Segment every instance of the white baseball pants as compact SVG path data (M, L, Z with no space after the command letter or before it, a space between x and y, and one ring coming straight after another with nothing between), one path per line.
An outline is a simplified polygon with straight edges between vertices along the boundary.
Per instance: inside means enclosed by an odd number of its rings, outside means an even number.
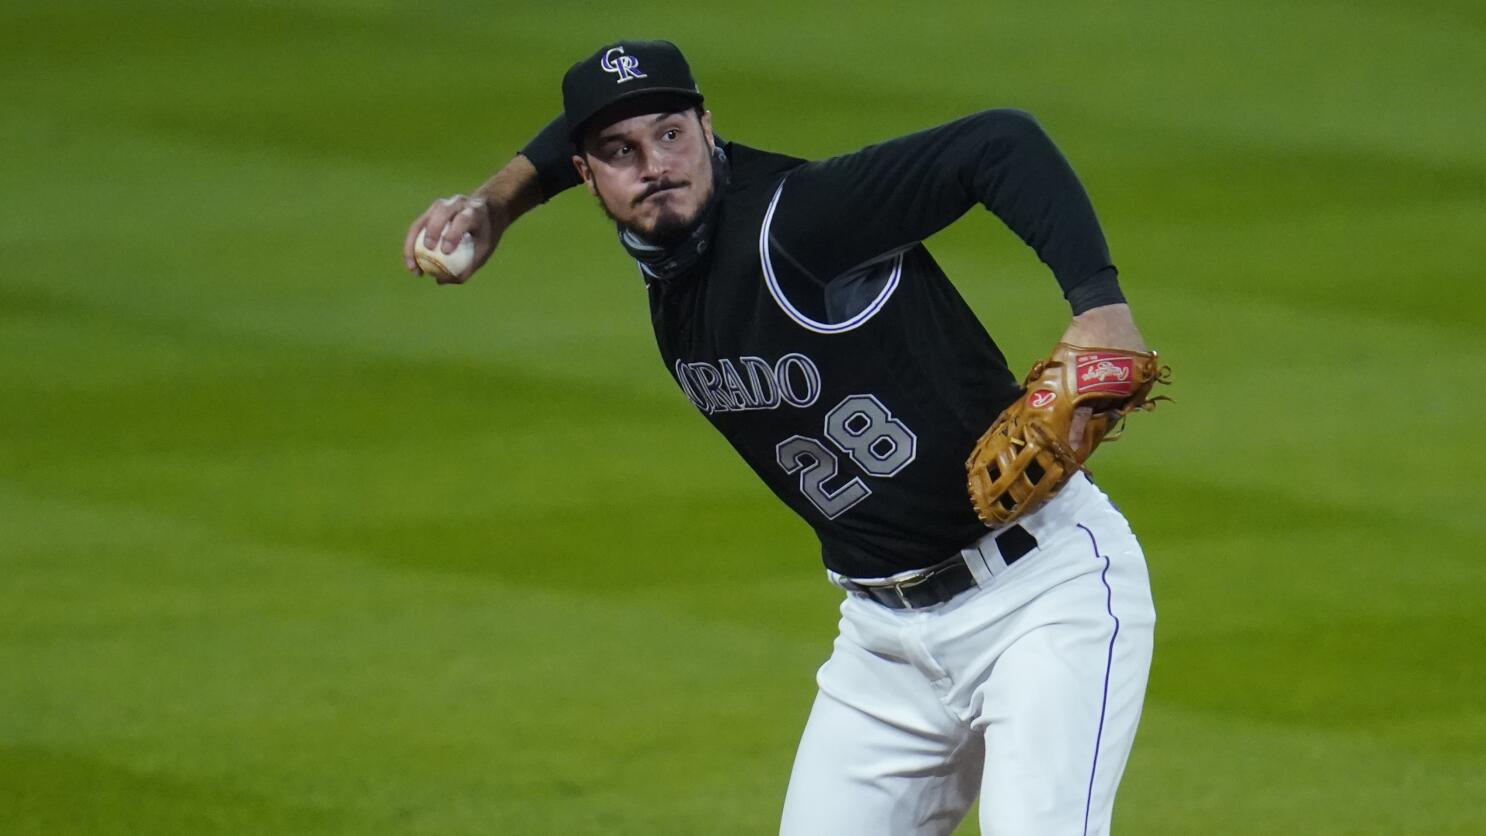
M1125 519L1098 488L1080 474L1044 508L1020 521L1040 545L1007 568L989 537L964 553L981 585L948 602L919 610L891 610L859 594L847 594L833 654L818 673L819 691L796 756L783 813L781 836L927 836L953 832L979 794L984 836L1090 836L1109 832L1114 796L1135 735L1149 669L1155 616L1143 554Z

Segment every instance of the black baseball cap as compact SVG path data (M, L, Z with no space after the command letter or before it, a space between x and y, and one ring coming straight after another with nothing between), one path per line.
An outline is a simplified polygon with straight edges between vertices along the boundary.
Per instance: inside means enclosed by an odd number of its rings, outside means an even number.
M565 115L572 141L577 142L593 117L621 103L638 105L642 96L671 100L665 105L678 110L703 103L703 97L693 78L687 61L679 49L667 40L648 41L620 41L603 47L570 68L564 77L562 85Z

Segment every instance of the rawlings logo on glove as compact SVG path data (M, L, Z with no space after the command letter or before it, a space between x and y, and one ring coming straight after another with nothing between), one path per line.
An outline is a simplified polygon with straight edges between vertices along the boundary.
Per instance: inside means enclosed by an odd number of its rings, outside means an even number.
M1041 506L1061 489L1102 441L1118 439L1121 421L1132 411L1152 409L1161 398L1148 397L1155 383L1170 383L1170 367L1158 365L1156 352L1145 353L1104 348L1088 348L1059 343L1049 358L1036 363L1024 382L1025 394L1004 411L980 439L967 462L969 497L981 521L993 528L1004 526ZM1081 428L1076 426L1075 417L1080 407L1092 410Z
M1078 390L1080 394L1091 391L1106 391L1124 394L1129 394L1133 362L1129 357L1112 357L1106 353L1079 354L1076 359Z

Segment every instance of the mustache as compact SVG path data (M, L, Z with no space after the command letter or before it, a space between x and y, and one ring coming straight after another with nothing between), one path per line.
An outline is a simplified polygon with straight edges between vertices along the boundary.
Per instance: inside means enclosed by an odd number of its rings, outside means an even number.
M650 197L659 192L671 189L683 187L690 185L690 181L676 181L662 180L652 184L633 201L633 205L638 205Z

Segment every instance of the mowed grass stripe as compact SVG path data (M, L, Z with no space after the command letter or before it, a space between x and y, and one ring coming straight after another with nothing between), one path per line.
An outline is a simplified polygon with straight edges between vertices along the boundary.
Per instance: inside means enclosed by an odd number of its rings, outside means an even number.
M1479 748L1472 753L1422 752L1415 741L1381 739L1357 730L1310 729L1182 708L1148 700L1137 747L1122 787L1121 808L1116 810L1115 829L1143 833L1179 835L1197 830L1219 836L1287 832L1333 836L1415 832L1427 820L1429 832L1465 836L1480 832L1481 812L1468 802L1486 790ZM1479 740L1481 721L1478 714L1471 733Z
M766 712L804 714L810 671L824 652L824 641L810 639L791 652L778 634L734 621L719 628L699 614L667 613L653 602L555 594L455 576L380 572L340 554L239 545L219 536L203 543L205 563L179 558L180 535L163 531L161 539L127 548L51 551L36 569L54 576L66 562L84 574L101 562L118 574L98 574L81 594L35 605L75 616L115 602L124 608L105 632L63 622L44 632L23 628L7 646L6 716L3 736L20 746L31 766L128 762L116 771L185 790L141 793L156 813L138 807L122 820L165 828L205 804L227 827L280 826L262 807L320 810L328 818L388 826L413 809L412 822L466 816L461 825L504 823L548 794L568 811L558 822L593 817L592 797L646 795L652 805L665 801L652 779L719 772L722 763L781 758L795 729L729 731L726 717ZM5 806L55 823L81 821L28 795L25 804ZM64 788L67 781L44 770L40 777L9 786L19 792ZM245 798L276 799L260 806L222 803L228 786ZM67 516L71 526L89 523L78 508Z

